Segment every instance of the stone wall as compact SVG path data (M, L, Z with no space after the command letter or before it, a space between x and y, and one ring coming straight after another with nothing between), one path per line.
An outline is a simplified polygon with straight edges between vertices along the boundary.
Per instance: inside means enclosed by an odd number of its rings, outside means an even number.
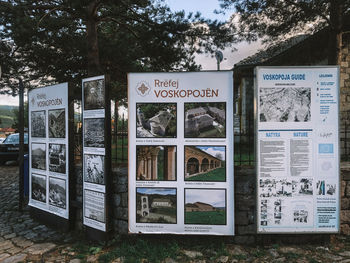
M256 234L257 225L256 224L256 182L255 169L252 167L235 167L235 235L233 238L233 242L239 244L251 244L262 241L261 235ZM114 214L113 225L115 233L124 234L128 234L128 189L127 168L119 168L114 171L114 188L115 192L113 195L113 208ZM341 224L341 234L350 235L350 162L343 162L341 165ZM313 238L312 235L295 235L291 236L283 235L277 235L276 239L282 240L285 236L288 240L298 240L302 239L309 240ZM264 235L264 239L273 240L272 234L268 236ZM323 240L325 235L323 237L319 237Z

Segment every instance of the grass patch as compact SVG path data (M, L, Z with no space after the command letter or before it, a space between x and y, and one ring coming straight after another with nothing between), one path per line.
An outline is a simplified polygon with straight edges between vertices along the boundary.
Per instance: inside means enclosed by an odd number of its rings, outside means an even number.
M125 263L141 262L142 259L147 259L148 262L161 263L166 257L175 258L179 252L179 248L177 242L163 242L146 240L140 239L135 240L122 241L120 245L112 250L100 256L99 257L99 262L109 262L114 259L119 257L123 257Z
M226 224L226 214L225 210L219 210L217 211L202 211L204 212L197 211L189 212L185 212L185 224L197 224L218 225L222 225Z
M222 167L211 171L207 173L202 174L185 179L187 181L212 181L225 182L226 180L225 169L226 168Z

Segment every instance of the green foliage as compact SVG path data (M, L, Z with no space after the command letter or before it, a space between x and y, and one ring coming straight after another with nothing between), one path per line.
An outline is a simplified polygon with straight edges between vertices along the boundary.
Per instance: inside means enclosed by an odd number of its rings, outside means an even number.
M99 257L99 262L109 262L114 259L119 257L123 257L125 259L125 263L137 262L141 262L142 259L146 259L150 262L154 263L161 262L168 257L172 258L176 258L179 248L176 242L167 241L163 242L159 242L159 240L144 240L140 238L136 240L124 240L119 246L112 250L104 254Z
M19 118L18 120L19 114L19 108L17 107L12 110L14 118L13 117L13 121L12 128L17 129L19 128ZM24 127L26 128L30 127L28 125L28 104L26 101L24 104Z
M0 105L0 128L5 128L12 127L12 126L14 122L15 114L14 110L18 107L16 106L14 106Z
M172 13L164 0L136 0L118 1L106 0L98 1L88 0L84 1L78 0L69 1L61 0L34 1L29 0L0 0L0 39L7 40L0 43L0 58L3 68L3 78L0 82L1 87L7 87L1 91L16 92L17 79L21 77L26 82L33 80L38 81L38 85L68 81L73 82L79 92L80 80L88 75L107 74L111 77L111 95L116 98L126 98L126 72L155 71L186 70L194 71L201 68L194 63L194 53L208 51L213 53L212 46L222 48L234 42L235 35L229 33L227 27L216 21L205 20L198 14L185 16L184 12Z

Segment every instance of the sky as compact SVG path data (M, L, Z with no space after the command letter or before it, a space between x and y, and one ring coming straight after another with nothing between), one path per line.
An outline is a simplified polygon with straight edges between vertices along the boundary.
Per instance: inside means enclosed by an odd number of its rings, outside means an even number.
M215 207L225 207L226 205L226 193L224 189L217 189L213 190L209 189L185 189L185 203L190 203L201 202L209 204Z
M220 21L224 21L228 20L230 16L230 12L227 12L227 14L215 14L213 10L220 9L219 2L218 0L165 0L165 1L171 9L173 11L179 11L184 10L186 14L191 12L196 13L198 10L202 15L203 17L212 19L212 20L216 19ZM257 42L250 44L243 42L239 44L234 46L238 50L232 53L232 48L228 48L222 51L225 59L221 62L220 67L221 70L231 70L234 64L247 57L256 53L259 48L261 48L261 44ZM217 70L217 63L215 58L210 55L206 54L196 55L196 62L202 66L202 70ZM18 97L7 96L5 95L0 95L0 105L18 105Z

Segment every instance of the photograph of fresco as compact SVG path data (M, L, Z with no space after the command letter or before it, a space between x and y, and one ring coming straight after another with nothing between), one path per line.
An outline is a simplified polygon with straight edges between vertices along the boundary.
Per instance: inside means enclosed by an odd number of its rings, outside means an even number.
M136 223L153 223L172 224L176 224L177 220L177 199L176 188L136 188Z
M177 119L177 107L176 103L137 103L136 106L137 117L136 120L136 133L138 138L152 138L156 137L171 138L176 138L177 127L176 123Z
M95 80L84 82L84 110L103 109L105 106L105 99L104 80L102 79L98 80Z
M226 138L226 102L214 102L212 103L185 103L184 107L185 117L184 115L185 123L185 138Z
M104 136L105 130L105 125L104 118L87 118L89 119L84 119L84 147L93 147L104 148L105 146Z
M59 109L55 110L50 110L48 111L49 133L49 137L52 138L65 138L65 109Z
M98 184L103 184L105 183L104 170L105 169L104 164L105 158L103 155L85 154L84 157L84 163L85 161L84 170L85 168L84 175L84 182L86 182Z
M226 225L226 189L185 189L185 224L193 224L216 225Z
M31 137L42 137L42 138L46 137L46 116L45 111L32 111L31 114Z
M185 181L202 181L225 182L226 180L226 146L185 146Z
M137 160L136 165L137 166L136 170L137 174L136 176L137 180L148 181L176 181L176 146L136 146L136 156Z

